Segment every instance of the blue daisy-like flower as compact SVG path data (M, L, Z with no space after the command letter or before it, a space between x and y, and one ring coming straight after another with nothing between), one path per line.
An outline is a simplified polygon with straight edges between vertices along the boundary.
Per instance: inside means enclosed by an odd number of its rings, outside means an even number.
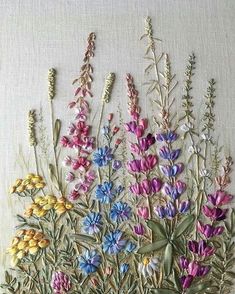
M123 239L123 232L119 230L115 230L115 231L109 233L104 236L103 246L103 250L105 253L112 254L117 254L123 250L125 248L126 244L126 240Z
M101 213L91 212L83 219L83 228L86 233L92 235L99 232L102 226L101 217Z
M79 265L80 269L84 272L84 274L88 275L92 273L96 272L101 263L101 257L96 250L87 250L83 255L79 257Z
M113 183L111 182L104 182L104 183L97 186L96 193L96 198L102 203L110 203L115 196L116 195L115 191L112 190L113 186Z
M125 249L125 251L128 255L128 253L132 253L137 247L138 246L134 243L130 241L129 241L126 246Z
M107 146L101 148L99 148L94 152L93 157L93 162L100 167L105 166L113 159L112 149Z
M120 222L128 220L131 216L131 208L127 203L123 202L119 201L121 202L116 202L112 207L110 211L110 216L111 220L115 221L116 222Z

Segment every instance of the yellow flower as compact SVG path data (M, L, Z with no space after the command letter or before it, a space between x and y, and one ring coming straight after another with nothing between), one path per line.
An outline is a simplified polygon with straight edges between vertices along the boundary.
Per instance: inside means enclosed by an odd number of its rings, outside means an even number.
M52 204L47 204L43 206L44 211L45 210L49 210L53 208L55 206Z
M26 177L26 179L30 179L29 180L36 175L32 174L34 173L29 173Z
M35 215L40 218L41 217L45 216L47 212L47 211L42 208L37 208L39 209L35 209L34 212Z
M22 179L17 179L14 186L18 187L19 186L21 185L22 181Z
M26 185L25 186L29 184L30 184L30 180L26 179L25 179L22 181L22 185Z
M17 246L18 249L20 250L24 249L28 246L28 242L27 241L23 241L23 240L19 242Z
M32 178L32 182L42 182L43 180L43 179L40 175L36 175Z
M23 237L23 241L30 241L33 237L34 236L26 235Z
M33 211L32 207L29 207L25 210L24 215L24 216L29 217L31 217L33 213Z
M41 203L40 202L43 198L43 196L36 196L34 200L35 203L37 204Z
M54 208L55 208L57 214L63 214L66 210L66 208L64 204L62 203L56 203Z
M12 241L12 246L14 246L18 244L20 240L20 238L18 237L14 237Z
M65 197L59 197L61 198L57 199L57 202L60 203L65 203L66 199Z
M33 246L35 247L30 247L29 249L29 253L33 255L34 255L38 252L39 248L40 247Z
M37 243L39 243L35 240L31 239L29 242L29 247L33 247L37 246Z
M25 234L30 236L34 236L36 232L35 229L29 229L27 230L26 230Z
M40 241L44 236L45 235L41 232L36 232L36 233L33 238L33 240Z
M21 229L23 230L19 230L16 234L16 236L21 237L25 235L26 231L27 230Z
M42 206L46 205L48 203L47 199L43 198L39 201L39 205Z
M25 190L25 186L21 185L16 188L16 192L21 193Z
M11 255L15 255L18 251L17 247L13 246L9 248L8 247L7 252Z
M50 243L51 242L47 239L42 239L38 244L38 245L40 248L44 248L48 247L48 246Z
M35 185L34 185L30 183L26 186L27 191L28 190L31 190L35 188Z
M16 192L16 188L18 188L16 186L12 186L9 191L10 194L12 194Z
M16 257L18 256L13 256L11 260L11 265L14 267L18 264L20 260Z
M40 183L35 184L35 187L38 189L44 188L45 187L45 183L44 182L40 182Z
M20 250L16 255L18 259L22 259L25 255L25 252L22 250Z
M51 195L46 195L45 197L47 200L49 205L50 204L55 204L57 202L57 198L55 196Z
M69 210L73 208L74 206L72 203L68 202L67 201L65 205L67 210Z

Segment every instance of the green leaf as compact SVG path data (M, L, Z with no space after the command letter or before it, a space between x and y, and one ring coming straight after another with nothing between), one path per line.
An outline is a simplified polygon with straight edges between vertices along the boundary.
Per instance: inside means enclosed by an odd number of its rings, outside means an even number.
M175 287L178 291L181 291L182 290L182 286L181 285L179 276L176 269L174 267L173 272L173 280Z
M172 270L173 260L173 247L171 243L168 243L165 249L164 258L164 271L166 276L169 276Z
M54 127L54 140L53 144L54 142L54 146L55 148L58 144L58 143L60 136L61 127L61 123L60 119L56 119Z
M168 240L166 239L162 240L160 240L155 242L148 245L146 245L138 249L137 253L142 254L148 253L162 249L166 244L167 246Z
M77 239L79 239L79 241L90 242L95 242L95 244L97 240L96 239L96 238L86 235L82 234L73 234L72 236L76 238Z
M177 291L165 288L160 288L158 289L151 289L151 293L158 294L176 294L180 292Z
M208 281L204 283L201 283L193 287L192 287L186 291L186 294L198 294L203 292L203 294L205 290L210 287L211 283L212 282Z
M174 232L172 236L172 239L176 239L182 235L192 224L194 222L195 216L193 215L187 215L187 216L183 218L183 220L179 223Z
M161 239L166 239L166 233L164 228L162 224L158 222L150 220L148 222L147 220L147 225L156 235L156 237L161 237Z

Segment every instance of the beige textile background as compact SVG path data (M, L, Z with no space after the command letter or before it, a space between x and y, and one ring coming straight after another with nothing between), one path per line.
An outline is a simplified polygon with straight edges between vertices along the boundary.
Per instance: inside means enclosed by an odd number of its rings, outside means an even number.
M131 72L134 76L140 95L144 113L149 115L150 105L144 94L146 90L143 85L145 78L143 72L146 62L143 58L145 47L139 40L144 31L144 18L147 14L152 17L155 35L164 41L159 48L169 53L172 61L172 69L176 73L179 84L176 94L178 102L182 93L183 74L188 54L194 51L197 57L197 71L195 76L194 91L195 103L199 112L208 79L214 77L217 81L217 132L221 134L220 139L228 146L224 149L235 157L234 135L235 129L235 69L235 0L229 0L102 0L0 0L0 218L0 281L3 277L3 269L8 263L4 252L13 234L16 222L15 213L22 212L24 202L8 195L8 187L15 178L25 176L25 171L16 164L17 153L21 145L27 159L32 157L27 140L27 114L29 109L42 106L46 117L47 105L47 69L54 66L58 71L57 80L56 112L66 127L70 118L70 113L66 107L73 95L72 80L78 76L88 33L94 31L97 35L95 58L92 62L95 69L94 76L92 108L96 110L99 103L105 75L109 72L115 72L117 77L112 100L107 111L116 111L119 101L123 110L123 116L126 116L126 96L124 78L126 72ZM230 190L235 193L235 183ZM235 172L233 177L235 182Z

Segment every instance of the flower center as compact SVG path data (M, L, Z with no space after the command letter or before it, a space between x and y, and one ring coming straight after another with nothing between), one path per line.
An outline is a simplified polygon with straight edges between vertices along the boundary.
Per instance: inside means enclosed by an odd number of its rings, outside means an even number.
M149 264L150 260L150 258L146 257L143 259L143 263L145 266Z

